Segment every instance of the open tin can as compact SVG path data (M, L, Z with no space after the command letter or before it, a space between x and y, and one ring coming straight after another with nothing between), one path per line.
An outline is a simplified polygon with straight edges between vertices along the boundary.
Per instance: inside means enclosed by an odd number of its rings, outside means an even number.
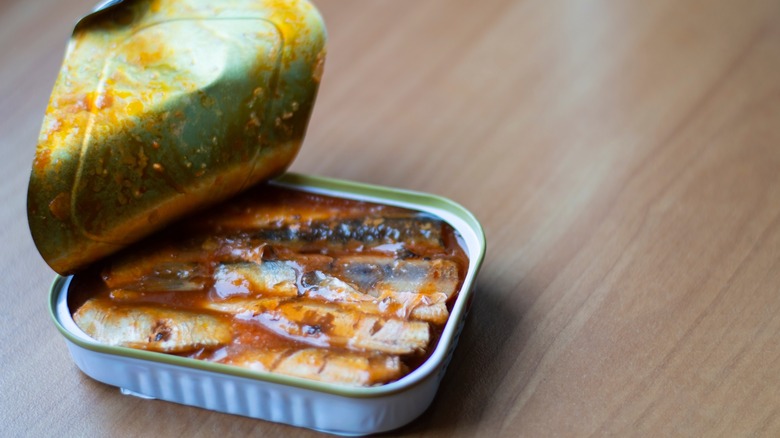
M43 257L58 274L50 290L49 307L53 322L62 333L76 365L91 378L120 388L124 394L163 400L343 435L361 435L393 430L415 419L430 405L448 365L473 298L475 279L486 251L482 227L470 212L453 202L437 196L332 179L284 173L301 145L319 83L325 54L324 27L317 11L306 1L232 0L216 4L203 0L122 0L106 2L97 12L80 21L75 30L43 124L28 194L28 216L33 237ZM73 284L79 273L157 231L271 178L268 184L294 191L410 209L443 221L454 230L468 259L457 290L447 304L449 315L425 360L400 378L380 385L359 387L326 382L96 341L74 321Z
M464 280L437 345L428 359L418 368L399 380L384 385L364 388L317 382L305 379L235 367L165 354L115 346L107 346L93 340L74 324L68 302L68 289L71 277L57 277L51 289L49 305L52 318L63 335L76 364L86 374L99 381L122 388L123 393L164 400L342 435L363 435L391 430L408 423L421 414L431 404L454 351L474 294L474 282L485 251L484 235L477 220L462 207L446 199L426 194L288 173L272 182L292 189L346 198L392 205L417 210L439 217L451 225L461 236L470 261Z

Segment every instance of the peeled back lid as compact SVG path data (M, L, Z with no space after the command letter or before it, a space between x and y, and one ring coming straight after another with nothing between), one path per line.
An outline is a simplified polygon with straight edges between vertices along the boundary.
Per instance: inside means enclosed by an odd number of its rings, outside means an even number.
M218 202L287 168L300 147L315 99L325 55L325 31L320 15L308 1L234 0L123 0L85 17L75 27L43 121L28 190L28 219L34 242L46 262L58 273L71 273L159 229L187 213Z

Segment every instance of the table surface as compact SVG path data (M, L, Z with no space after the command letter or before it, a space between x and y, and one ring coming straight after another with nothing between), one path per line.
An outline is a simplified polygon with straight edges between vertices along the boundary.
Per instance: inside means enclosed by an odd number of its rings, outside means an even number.
M477 431L506 436L677 436L780 435L780 3L770 0L724 1L621 1L317 0L329 29L329 59L306 141L291 170L440 194L463 204L479 218L487 232L488 252L477 284L476 299L452 363L429 410L397 434L433 436L473 436ZM0 6L0 174L4 175L0 229L3 303L0 390L0 436L216 435L311 436L311 431L162 402L122 396L117 389L91 380L76 368L46 311L46 296L53 274L37 253L26 226L26 187L41 119L74 20L91 9L95 0L40 1L4 0Z

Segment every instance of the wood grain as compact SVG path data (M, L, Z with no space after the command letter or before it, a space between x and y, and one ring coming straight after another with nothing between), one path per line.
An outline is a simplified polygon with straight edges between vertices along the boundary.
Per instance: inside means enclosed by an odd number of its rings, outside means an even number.
M318 0L331 35L326 72L305 145L292 170L441 194L467 206L482 221L488 237L488 255L479 280L476 300L453 361L431 408L419 419L396 433L411 436L619 436L780 436L780 3L769 0L550 1ZM44 108L73 22L92 7L92 0L14 1L0 2L0 172L4 177L0 229L3 301L8 309L0 322L3 334L0 412L0 436L61 436L214 435L312 436L314 432L167 403L121 396L116 389L90 380L77 370L45 310L46 291L53 275L37 254L26 227L25 198L29 169Z

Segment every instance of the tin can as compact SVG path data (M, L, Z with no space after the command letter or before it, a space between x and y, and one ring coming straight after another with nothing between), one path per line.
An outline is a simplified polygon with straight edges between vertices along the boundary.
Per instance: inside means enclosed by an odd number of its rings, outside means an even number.
M299 150L315 99L325 58L325 29L317 10L305 0L229 0L218 2L203 0L108 0L76 25L42 125L28 191L28 215L32 236L44 260L59 274L70 274L88 266L179 219L225 199L261 181L282 174L271 183L297 190L414 209L443 219L462 237L469 264L443 330L429 358L412 372L391 383L370 387L351 387L149 351L106 345L91 338L75 324L68 298L72 276L57 276L49 296L51 318L64 337L76 365L87 375L130 394L345 435L377 433L398 428L421 414L430 404L449 363L473 297L474 282L485 252L484 234L477 220L463 207L437 196L328 179L283 173Z
M52 286L49 299L51 317L65 339L75 363L84 373L97 380L120 388L126 394L158 399L343 435L360 435L383 432L403 426L421 414L431 403L452 356L474 295L475 279L485 253L485 238L480 225L473 215L456 203L437 196L330 179L293 174L286 174L271 183L288 188L320 194L402 207L420 211L440 218L451 225L462 238L469 262L465 277L441 336L430 357L419 367L399 380L381 386L369 387L352 387L257 371L160 353L106 345L94 341L74 323L68 303L68 294L71 277L57 277Z

